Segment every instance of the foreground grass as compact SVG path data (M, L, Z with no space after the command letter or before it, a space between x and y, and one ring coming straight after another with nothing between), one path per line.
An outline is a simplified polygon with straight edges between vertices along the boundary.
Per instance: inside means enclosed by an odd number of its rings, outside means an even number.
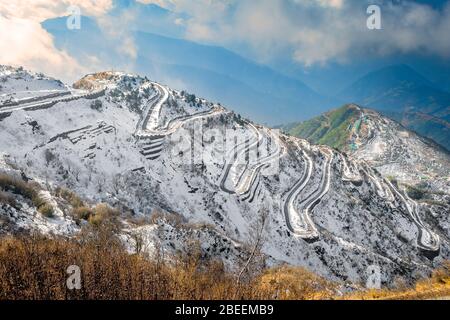
M247 275L246 279L240 283L236 282L237 274L225 270L221 262L202 259L194 247L190 253L167 259L159 254L151 257L127 253L116 238L107 232L95 231L84 234L81 238L73 240L63 239L51 239L35 236L2 238L0 244L0 300L21 300L25 299L42 300L92 299L151 300L179 300L223 299L227 300L246 299L313 300L329 299L364 300L387 299L432 299L450 296L450 264L435 272L430 279L419 281L414 287L394 290L381 290L359 291L342 297L337 294L338 285L330 282L302 268L285 266L265 270L257 274ZM81 290L70 290L66 284L68 278L67 267L75 264L81 268Z
M172 299L192 300L211 299L332 299L335 285L301 268L282 267L268 270L257 275L248 275L244 281L237 283L237 274L225 271L222 262L203 260L195 248L187 254L165 260L161 254L151 257L127 253L116 238L107 232L94 231L84 235L79 239L74 240L60 239L48 239L37 236L15 238L9 237L1 239L0 246L0 300L20 300L27 299L40 300L95 299L147 300ZM70 290L65 283L69 276L66 272L70 265L77 265L81 271L81 290Z
M418 281L412 288L406 288L390 290L385 289L383 290L372 290L357 292L344 297L344 299L357 300L420 300L429 299L450 298L450 262L446 262L443 267L435 271L429 279L425 279Z

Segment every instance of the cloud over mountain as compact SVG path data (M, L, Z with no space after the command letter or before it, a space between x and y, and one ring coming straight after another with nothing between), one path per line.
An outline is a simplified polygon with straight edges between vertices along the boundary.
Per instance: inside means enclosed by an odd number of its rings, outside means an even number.
M437 7L413 1L323 0L310 1L300 0L260 0L256 6L254 1L246 0L197 1L181 0L139 0L145 3L155 3L171 10L187 13L191 17L183 21L186 27L186 37L192 40L212 42L227 46L249 46L253 53L263 59L273 57L282 52L288 52L294 60L306 65L327 62L331 60L344 62L356 56L370 55L381 56L398 53L425 53L446 58L450 58L450 39L444 35L450 28L450 6L448 2L443 6ZM382 30L368 30L366 26L367 8L371 3L381 6L382 22Z
M82 73L88 71L82 66L72 57L70 53L56 48L53 42L53 37L42 28L40 22L48 18L66 15L70 6L75 5L79 6L82 11L88 13L93 16L100 16L112 7L112 0L81 0L73 1L65 0L56 2L47 0L41 0L31 1L19 0L12 2L4 2L0 3L0 39L1 63L13 65L21 65L31 69L43 71L54 76L58 76L65 80L78 77ZM95 57L91 60L95 62Z
M48 18L66 15L69 5L78 5L83 15L95 17L107 36L117 38L117 51L133 61L137 55L134 40L129 34L138 24L146 26L147 32L168 33L173 36L204 43L224 46L261 62L268 63L278 59L289 59L303 66L322 65L332 62L345 63L359 57L377 58L398 54L423 54L450 60L450 38L446 35L450 27L450 2L440 0L432 2L418 1L358 0L261 0L256 3L250 0L194 0L95 0L61 1L39 0L31 2L20 0L0 4L0 21L2 28L22 41L13 41L5 32L1 36L0 50L10 53L2 57L1 63L21 65L34 69L38 66L47 73L66 79L75 77L85 72L69 53L56 49L51 36L38 24ZM381 6L382 30L368 30L366 26L367 8L371 3ZM169 10L162 26L152 17L145 18L147 13L144 4L154 4ZM92 61L99 61L98 57L92 57ZM31 46L38 50L28 50Z

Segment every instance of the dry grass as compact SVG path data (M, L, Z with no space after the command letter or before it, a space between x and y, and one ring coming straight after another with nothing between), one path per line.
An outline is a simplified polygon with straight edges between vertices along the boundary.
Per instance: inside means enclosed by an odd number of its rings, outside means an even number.
M0 299L129 299L133 300L178 299L196 300L201 299L267 299L280 298L305 299L324 297L319 294L326 289L327 282L303 269L290 268L270 270L261 275L255 275L246 282L236 285L236 274L226 271L220 261L202 259L198 246L193 246L188 253L165 260L159 251L152 257L128 254L114 235L114 230L106 219L101 226L89 225L89 230L84 230L79 239L71 240L58 238L49 239L38 236L16 238L12 237L3 238L0 244ZM70 265L80 266L82 287L80 290L69 290L65 285L69 275L65 272Z
M288 300L309 300L332 299L336 294L335 290L337 285L318 276L301 267L282 266L278 268L270 269L264 272L260 279L259 286L262 291L267 292L273 291L274 293L273 299Z
M76 89L92 90L96 88L97 86L96 81L101 80L108 80L112 79L114 75L110 72L101 72L89 75L88 75L74 83L73 86Z
M120 216L120 212L117 210L107 205L107 204L102 203L97 205L92 209L93 214L89 217L88 221L93 225L99 227L105 222L114 223L115 225L119 224L118 217Z
M15 206L16 202L13 197L7 195L5 192L20 195L31 202L37 210L45 215L50 214L50 205L39 195L41 188L38 183L32 182L27 182L23 180L6 174L0 173L0 202Z
M54 213L54 209L52 205L48 203L41 205L38 210L42 215L48 218L49 218L53 217Z
M414 287L390 290L386 289L361 291L344 297L344 299L357 300L414 300L433 299L443 297L450 297L450 263L448 260L443 266L443 267L433 272L432 276L428 279L424 279L417 282Z
M12 193L19 194L26 198L31 200L33 197L37 196L37 190L33 186L22 180L11 176L6 174L0 174L0 188L4 190L4 191L8 191Z
M85 205L82 199L77 195L73 192L65 188L59 187L55 189L55 195L67 201L73 208L77 208L85 206Z
M244 299L316 300L321 299L424 299L450 295L450 286L449 265L436 271L430 279L419 281L414 288L403 290L391 290L363 291L342 297L336 295L337 284L328 281L302 268L283 266L266 270L261 274L254 274L243 283L237 284L235 273L226 271L222 263L216 260L202 260L198 245L193 245L188 252L170 259L165 259L159 250L153 257L127 253L115 235L114 226L109 218L99 224L89 225L81 234L79 238L70 240L59 238L49 239L41 236L13 237L2 238L0 242L0 300L9 299L123 299L128 300L185 299L189 300L210 299L223 299L227 300ZM69 290L66 286L67 268L72 265L80 266L82 286L80 290Z
M80 207L74 208L72 212L73 217L79 220L84 220L88 221L93 214L94 216L94 213L92 209L88 207L84 206L82 206Z

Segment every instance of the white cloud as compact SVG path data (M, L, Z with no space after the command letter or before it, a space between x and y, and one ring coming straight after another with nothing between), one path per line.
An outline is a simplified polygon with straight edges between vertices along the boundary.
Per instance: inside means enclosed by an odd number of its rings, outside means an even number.
M104 15L97 18L97 21L105 36L109 38L114 40L117 44L115 50L120 54L125 55L133 60L135 60L137 56L137 47L132 34L132 28L130 27L135 19L135 13L131 10L126 10L118 16L114 16Z
M0 14L7 18L21 18L40 22L46 19L63 15L67 12L67 8L72 5L78 6L82 10L82 14L92 16L98 16L103 14L107 11L112 8L112 0L60 0L56 1L52 0L16 0L12 1L4 1L0 3Z
M192 40L210 42L234 48L247 47L255 57L263 60L275 57L281 52L288 52L295 60L306 65L331 61L346 61L355 56L382 55L401 53L421 53L450 58L450 38L448 32L450 25L450 2L441 10L411 1L398 1L394 2L378 0L260 0L256 3L252 0L199 0L194 2L189 0L139 0L148 3L156 3L169 9L189 14L191 18L184 21L186 28L186 37ZM383 30L367 30L366 25L366 10L369 4L379 4L381 8Z
M0 48L0 63L4 64L16 66L20 65L32 70L41 71L49 75L57 77L66 81L72 81L79 77L88 71L85 67L81 66L69 53L58 49L54 45L52 36L45 31L39 23L46 19L67 14L67 8L71 5L75 5L79 6L84 14L95 16L101 15L108 10L112 4L111 0L81 0L75 1L64 0L60 1L44 0L16 0L14 1L4 1L0 3Z

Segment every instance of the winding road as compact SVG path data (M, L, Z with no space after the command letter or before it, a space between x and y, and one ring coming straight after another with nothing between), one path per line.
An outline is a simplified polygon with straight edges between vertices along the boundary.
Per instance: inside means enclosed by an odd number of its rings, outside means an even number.
M158 89L160 92L160 100L159 98L149 114L149 115L145 122L144 120L145 130L150 131L156 130L159 126L159 123L162 106L166 103L169 97L169 93L167 89L164 87L156 83L153 83Z
M378 179L373 176L370 172L371 169L366 165L366 168L363 168L363 171L366 175L374 184L376 188L377 192L378 195L385 200L389 202L391 202L395 201L395 198L389 187L385 184L384 179Z
M418 229L419 234L417 240L417 247L422 250L430 252L440 252L440 237L428 228L423 222L420 216L419 211L419 206L416 201L413 200L408 196L406 191L401 194L388 180L387 182L389 185L391 190L399 197L404 204L408 213L413 221L416 225Z
M156 87L159 93L151 98L138 124L135 136L139 138L141 149L141 154L145 156L147 160L154 160L159 158L164 146L165 138L183 126L187 122L215 115L224 112L224 109L215 107L209 110L193 114L180 116L170 120L167 124L161 126L160 121L161 111L163 106L167 101L170 95L169 91L164 87L156 83L152 82L152 85Z
M302 176L288 193L283 208L287 226L290 231L295 235L307 241L314 241L318 240L320 236L318 230L310 216L311 212L329 190L331 177L331 163L334 157L333 152L328 150L324 152L326 159L323 166L322 173L322 177L320 185L316 190L296 206L296 202L299 195L304 189L310 180L311 178L313 167L313 162L306 152L297 144L297 147L302 151L305 168Z
M359 169L358 171L357 169L358 173L356 174L352 171L348 165L347 160L345 155L341 154L340 155L342 162L342 180L351 182L356 185L360 185L362 182L362 178L360 174L359 173ZM351 164L354 170L353 164Z
M46 96L39 97L38 101L28 102L24 103L20 103L16 105L7 107L0 107L0 114L12 112L22 110L36 110L51 107L60 102L67 102L82 99L94 99L99 97L105 94L105 88L100 90L94 91L79 95L70 94L69 96L64 95L61 99L60 95L56 96L53 94Z
M236 193L240 195L245 195L251 190L253 185L255 181L256 176L265 168L269 167L271 162L274 161L282 156L282 143L277 136L274 135L271 130L268 130L271 139L270 141L276 140L275 141L276 150L263 157L258 157L254 163L248 164L239 179L236 189ZM267 136L263 139L268 141Z
M255 136L250 144L249 138L243 142L239 144L235 145L233 149L228 156L227 162L226 162L220 183L220 188L225 192L229 194L236 194L236 188L234 184L230 189L227 185L230 179L229 179L232 168L236 166L236 160L241 156L255 147L259 145L262 140L262 136L257 128L252 124L248 123L250 129L254 132Z
M300 193L305 187L309 181L311 177L313 167L313 163L310 157L306 153L302 148L303 159L305 164L305 168L302 176L293 187L289 193L284 204L284 213L287 226L290 232L302 238L307 237L308 239L311 233L307 231L312 229L314 234L316 230L313 223L310 223L309 228L305 228L301 220L312 222L310 218L301 219L300 214L297 210L295 204L296 199Z

